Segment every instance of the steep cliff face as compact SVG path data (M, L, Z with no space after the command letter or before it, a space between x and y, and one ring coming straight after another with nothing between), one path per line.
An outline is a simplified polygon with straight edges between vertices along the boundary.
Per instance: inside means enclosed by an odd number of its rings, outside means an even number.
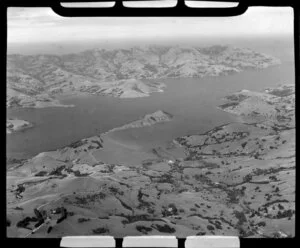
M61 106L55 99L55 95L72 92L81 92L125 98L145 97L154 92L161 92L165 86L161 83L146 82L142 79L160 79L170 77L193 77L216 76L239 72L250 68L259 69L278 64L279 60L273 57L247 49L223 46L214 46L205 48L187 47L147 46L149 47L136 47L129 49L106 50L95 49L73 54L59 56L53 55L37 55L33 56L7 55L7 107L28 107Z

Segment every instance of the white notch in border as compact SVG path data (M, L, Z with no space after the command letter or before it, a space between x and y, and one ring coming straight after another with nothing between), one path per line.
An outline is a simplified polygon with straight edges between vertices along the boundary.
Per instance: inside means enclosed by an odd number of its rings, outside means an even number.
M178 246L178 242L175 236L128 236L123 239L123 242L122 247L168 247L177 248Z
M185 5L189 7L200 8L226 8L235 7L239 5L239 2L237 1L232 0L232 2L228 2L212 1L193 1L185 0Z
M113 7L115 5L115 1L101 2L90 2L86 1L88 2L60 2L60 4L62 7L69 8L82 8L80 7L87 8L102 8Z
M67 237L63 237L60 243L60 247L115 247L115 239L111 236L65 236Z
M240 246L240 242L238 237L234 236L188 236L186 239L185 244L185 248L239 248Z
M177 0L153 0L149 1L146 0L142 1L124 1L123 3L124 7L137 8L137 7L142 8L140 7L147 8L158 8L171 7L175 7L177 4Z

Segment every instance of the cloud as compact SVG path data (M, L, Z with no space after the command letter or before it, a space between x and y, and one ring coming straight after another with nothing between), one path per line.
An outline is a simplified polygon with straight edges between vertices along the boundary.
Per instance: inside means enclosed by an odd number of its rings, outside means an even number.
M40 27L40 28L49 26L54 25L58 25L61 20L64 18L58 15L57 15L53 12L51 8L9 8L8 11L7 15L8 21L8 29L21 28L25 29L27 28Z
M293 12L292 8L266 7L251 7L242 16L228 17L143 17L98 17L94 18L80 17L76 17L70 18L57 15L49 8L8 8L8 42L14 43L31 42L35 43L40 42L86 41L91 40L112 40L135 39L154 39L158 38L167 39L177 39L189 37L212 36L236 36L259 35L288 34L293 34Z

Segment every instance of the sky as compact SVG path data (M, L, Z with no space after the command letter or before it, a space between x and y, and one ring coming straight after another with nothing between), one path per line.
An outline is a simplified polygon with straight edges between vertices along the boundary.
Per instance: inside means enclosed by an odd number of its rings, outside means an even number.
M98 17L94 18L90 17L62 17L53 12L51 8L19 8L8 8L7 18L8 34L7 36L8 44L56 42L74 42L104 40L109 41L137 39L143 40L152 39L173 39L195 37L205 37L222 36L226 37L235 36L245 36L289 35L293 34L293 9L289 7L250 7L243 15L232 17L143 17Z

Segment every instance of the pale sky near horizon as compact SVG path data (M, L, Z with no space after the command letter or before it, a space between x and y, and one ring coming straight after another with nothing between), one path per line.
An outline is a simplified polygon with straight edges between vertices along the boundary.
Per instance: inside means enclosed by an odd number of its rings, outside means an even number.
M32 43L55 42L78 41L92 41L104 39L113 41L117 40L136 39L165 39L206 36L226 36L271 35L293 35L293 9L289 7L250 7L243 15L232 17L136 17L100 17L96 18L86 17L62 17L53 12L51 8L19 8L8 8L7 19L8 17L8 43Z

